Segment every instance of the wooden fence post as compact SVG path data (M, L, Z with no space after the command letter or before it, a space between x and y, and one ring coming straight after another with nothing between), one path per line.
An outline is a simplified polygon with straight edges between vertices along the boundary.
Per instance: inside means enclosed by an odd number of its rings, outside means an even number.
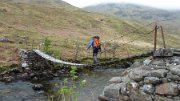
M79 47L80 49L79 45L80 46L79 38L77 38L76 43L75 53L74 60L77 60L78 59Z

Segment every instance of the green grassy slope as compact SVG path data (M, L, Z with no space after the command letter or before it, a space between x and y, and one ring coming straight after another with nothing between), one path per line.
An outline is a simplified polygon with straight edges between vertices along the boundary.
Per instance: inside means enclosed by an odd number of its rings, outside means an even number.
M0 51L1 49L0 58L0 66L14 64L18 63L17 50L19 48L28 48L26 49L38 48L43 49L42 44L47 36L52 42L50 47L52 52L55 57L60 58L64 60L71 59L75 59L76 49L78 52L78 60L85 58L90 58L92 54L88 51L87 53L86 47L93 34L94 35L99 35L102 41L103 47L105 46L107 50L106 58L112 57L113 53L112 52L113 47L116 45L118 46L116 50L116 57L127 57L127 48L129 51L129 55L133 55L136 54L141 53L152 48L151 34L144 35L142 34L148 32L152 29L147 29L137 24L131 22L127 22L123 21L118 18L110 16L106 16L94 13L87 12L79 9L71 9L64 7L57 7L41 5L32 5L25 3L11 3L2 1L4 2L0 2L0 38L6 37L7 38L14 42L12 43L0 43ZM168 35L169 45L174 44L174 48L175 47L179 46L172 41L179 40L179 38L175 36L177 35L171 36ZM136 39L133 44L128 42L133 40ZM123 38L117 38L123 35L127 35ZM105 58L104 52L101 56L101 58ZM108 40L117 39L114 41L108 41ZM80 47L77 50L76 45ZM136 48L140 48L142 50L137 50ZM124 43L129 43L127 44L124 45Z
M29 4L34 5L42 5L40 6L44 5L43 6L58 7L62 7L60 8L65 7L68 9L76 9L78 8L74 7L71 5L61 0L1 0L1 2L16 3L18 4L19 3Z
M126 19L126 20L135 21L142 24L144 23L148 23L158 21L156 22L164 26L166 32L173 34L177 34L180 35L180 28L179 30L180 23L180 11L169 11L158 9L153 8L149 7L136 5L132 4L103 4L101 5L91 6L84 9L91 11L99 12L116 16Z

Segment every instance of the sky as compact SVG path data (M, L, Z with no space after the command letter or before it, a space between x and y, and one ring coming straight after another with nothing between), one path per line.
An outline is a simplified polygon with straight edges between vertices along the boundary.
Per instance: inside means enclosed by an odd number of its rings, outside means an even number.
M153 7L163 9L167 9L174 10L178 9L179 11L180 7L180 0L62 0L69 3L70 3L70 4L80 8L92 5L94 5L108 3L130 3L142 5Z

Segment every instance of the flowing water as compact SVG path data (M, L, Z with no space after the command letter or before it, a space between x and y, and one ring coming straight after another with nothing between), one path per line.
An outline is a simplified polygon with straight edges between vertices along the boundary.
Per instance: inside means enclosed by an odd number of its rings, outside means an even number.
M6 84L1 82L0 83L0 101L47 101L48 99L47 95L51 95L52 92L56 92L58 89L62 87L63 86L54 86L57 85L61 85L63 80L58 78L54 78L54 79L45 83L41 83L46 87L45 91L35 91L32 89L33 83L20 81ZM104 88L107 84L109 79L115 76L120 76L123 70L124 69L99 69L91 71L84 73L83 73L79 76L81 81L85 79L87 82L86 86L84 87L79 86L79 82L77 81L78 82L71 81L73 82L68 82L72 85L74 85L77 87L78 97L78 101L97 101L98 97L102 92ZM63 100L61 99L62 100L57 100L59 101Z

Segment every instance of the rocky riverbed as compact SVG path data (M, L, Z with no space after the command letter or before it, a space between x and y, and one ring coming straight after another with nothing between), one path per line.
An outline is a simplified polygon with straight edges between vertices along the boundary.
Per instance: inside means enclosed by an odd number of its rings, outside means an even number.
M114 77L108 81L109 85L105 87L103 93L99 96L99 100L102 101L180 101L180 57L178 56L174 56L172 57L158 58L151 60L145 60L144 63L135 62L131 67L124 71L123 75L119 77Z

